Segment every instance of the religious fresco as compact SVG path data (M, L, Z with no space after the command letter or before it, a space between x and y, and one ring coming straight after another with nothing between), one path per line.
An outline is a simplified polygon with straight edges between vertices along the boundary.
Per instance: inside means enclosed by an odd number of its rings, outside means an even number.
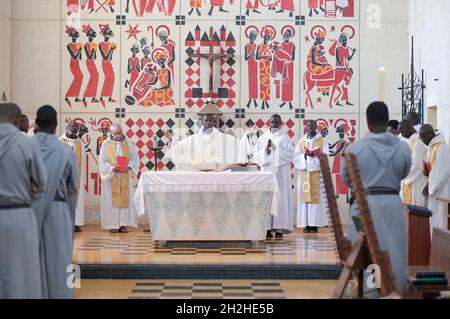
M210 19L212 18L221 20L230 19L234 20L235 16L240 14L239 0L181 0L181 13L188 19L192 18L199 19Z
M64 24L64 32L62 35L62 68L68 70L62 77L62 108L64 112L78 112L91 111L104 112L117 105L120 97L119 86L120 73L119 69L120 61L120 49L119 47L120 37L118 29L115 25L97 21L86 21L79 30L72 26L68 26Z
M293 24L284 24L279 22L270 25L260 24L249 24L245 29L241 53L243 61L243 67L241 71L241 94L242 98L241 107L246 107L248 112L254 113L258 113L262 111L275 112L292 112L299 103L300 80L298 75L300 50L299 33L298 27Z
M61 121L61 134L65 134L65 129L70 122L76 122L80 127L81 140L84 146L86 154L85 169L85 185L80 185L84 190L86 195L85 198L86 203L98 201L101 193L101 182L98 165L98 158L102 144L109 136L109 129L114 119L108 113L99 113L90 115L71 113L62 114Z
M339 195L346 196L350 194L348 187L343 182L341 174L341 159L350 144L356 141L358 134L357 120L350 118L337 116L332 118L328 115L317 115L317 117L313 117L302 120L302 134L306 135L306 127L310 120L316 120L318 131L326 140L329 146L329 157L331 172L334 177L334 183L336 190L336 194Z
M240 66L239 62L238 49L240 43L238 35L239 33L239 28L235 26L229 26L211 21L207 23L191 24L192 28L183 28L181 36L184 42L184 47L180 58L184 66L184 74L182 80L184 100L183 105L190 112L196 112L200 111L209 99L213 99L218 107L224 112L233 112L235 107L238 102L239 80L238 71ZM210 79L211 73L213 77Z
M331 20L336 19L354 19L359 17L359 0L302 0L301 13L309 19Z
M141 172L154 170L154 154L149 149L156 143L164 145L168 142L163 133L169 129L182 131L185 137L197 132L201 125L197 114L211 98L224 114L219 121L219 128L225 133L240 137L249 126L257 125L259 135L267 129L270 115L279 113L295 145L304 134L305 121L316 118L330 145L330 161L339 195L348 195L348 190L341 184L338 170L340 155L359 134L360 53L359 44L360 5L358 0L108 0L67 0L67 5L62 5L61 33L61 118L60 130L64 131L67 121L74 119L89 129L83 138L87 150L88 164L86 186L88 205L97 206L101 187L98 172L98 151L101 144L107 137L108 121L121 123L127 137L138 147L141 160ZM158 170L174 170L174 163L164 159L164 151L159 153ZM293 188L297 173L292 163Z
M155 154L149 149L155 146L164 147L169 143L168 139L164 136L164 132L171 130L175 130L180 124L180 120L173 117L169 114L165 113L153 113L149 116L148 114L138 113L140 114L132 114L122 119L121 123L125 136L131 140L136 145L141 162L141 172L151 171L155 171ZM173 170L175 166L173 163L165 158L165 153L166 149L164 149L157 153L157 170Z
M299 15L300 11L300 0L242 0L241 3L241 10L242 14L246 16L250 19L267 19L267 16L270 15L270 19L281 19L285 20L290 18L294 18Z
M166 18L169 19L173 16L179 14L179 2L183 0L122 0L122 12L130 16L130 18L141 18L146 19L150 18L155 19L162 19Z
M359 46L358 29L355 25L341 22L323 24L307 23L302 30L301 38L303 47L302 52L302 106L311 112L357 113L359 108Z
M71 17L74 21L78 19L84 20L87 19L115 19L116 15L120 14L120 4L121 0L61 0L62 5L61 5L63 16Z
M125 78L122 82L122 93L124 105L128 107L128 111L133 112L141 112L150 108L157 112L173 112L178 104L178 48L176 42L178 38L177 29L173 24L153 24L133 23L129 22L128 26L122 28L122 35L126 37L122 39L122 47L127 48L127 52L122 52L122 74Z

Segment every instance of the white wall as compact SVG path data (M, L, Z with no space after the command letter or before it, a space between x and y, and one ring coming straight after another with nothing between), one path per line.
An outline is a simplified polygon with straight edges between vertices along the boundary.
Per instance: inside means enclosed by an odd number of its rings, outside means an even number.
M425 69L427 90L426 91L425 106L438 106L437 113L438 129L445 134L448 143L450 140L450 68L450 44L448 38L448 30L450 30L450 1L446 0L410 0L410 32L415 38L415 55L416 61L415 65L418 70ZM439 78L439 82L434 80Z
M14 53L12 60L13 65L12 72L12 83L13 99L23 110L28 116L34 116L37 107L46 104L50 104L59 107L60 59L59 51L60 45L60 5L66 1L54 0L45 0L45 3L27 0L13 0L13 14L12 49Z
M378 70L380 66L384 66L386 69L385 101L390 108L391 118L401 120L401 93L398 89L401 85L401 74L408 72L408 54L407 50L408 46L408 12L409 0L363 0L361 12L361 25L360 29L361 35L361 86L360 90L361 98L361 125L360 129L362 137L367 132L367 128L365 116L365 110L369 103L379 99L379 81ZM381 20L378 28L372 27L373 10L373 6L378 6Z
M0 0L0 94L5 90L8 100L11 99L11 48L12 12L12 0Z

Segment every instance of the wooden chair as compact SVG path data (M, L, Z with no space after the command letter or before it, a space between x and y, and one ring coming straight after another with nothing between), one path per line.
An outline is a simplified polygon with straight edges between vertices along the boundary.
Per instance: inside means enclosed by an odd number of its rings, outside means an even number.
M359 290L361 291L364 285L363 278L363 274L369 265L374 264L379 266L380 270L380 286L378 290L381 298L400 298L400 292L391 263L389 253L380 249L380 247L367 200L356 158L353 154L347 153L345 156L348 171L359 212L361 220L362 231L359 232L358 237L347 259L344 263L344 268L339 279L336 289L332 297L335 298L342 298L345 290L354 273L358 272Z

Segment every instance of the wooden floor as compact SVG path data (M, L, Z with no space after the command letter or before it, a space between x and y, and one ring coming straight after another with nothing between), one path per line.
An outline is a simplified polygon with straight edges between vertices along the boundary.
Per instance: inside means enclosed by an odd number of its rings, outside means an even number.
M249 248L230 247L226 248L212 248L207 249L191 247L175 248L162 247L158 242L153 241L150 233L144 233L143 229L132 230L127 234L115 234L95 228L83 228L83 233L76 233L74 247L74 262L78 264L151 264L155 263L186 264L225 264L229 263L270 265L275 264L332 264L338 262L334 243L328 229L321 230L319 234L303 234L300 230L296 230L293 234L285 236L284 240L272 240L258 243Z
M156 280L82 280L81 284L81 288L76 290L75 294L75 298L80 299L328 299L336 284L336 281L328 280L285 280L279 281L259 280L255 281L241 280L224 280L220 281L202 280L170 280L166 281Z

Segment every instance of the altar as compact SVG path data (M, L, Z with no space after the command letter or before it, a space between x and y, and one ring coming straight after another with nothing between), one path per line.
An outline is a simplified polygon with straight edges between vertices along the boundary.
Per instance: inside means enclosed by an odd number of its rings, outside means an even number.
M258 172L149 172L142 174L135 194L134 201L139 215L148 215L152 237L154 241L171 242L196 241L200 242L213 241L260 241L265 240L269 216L277 214L277 203L278 185L274 173Z

